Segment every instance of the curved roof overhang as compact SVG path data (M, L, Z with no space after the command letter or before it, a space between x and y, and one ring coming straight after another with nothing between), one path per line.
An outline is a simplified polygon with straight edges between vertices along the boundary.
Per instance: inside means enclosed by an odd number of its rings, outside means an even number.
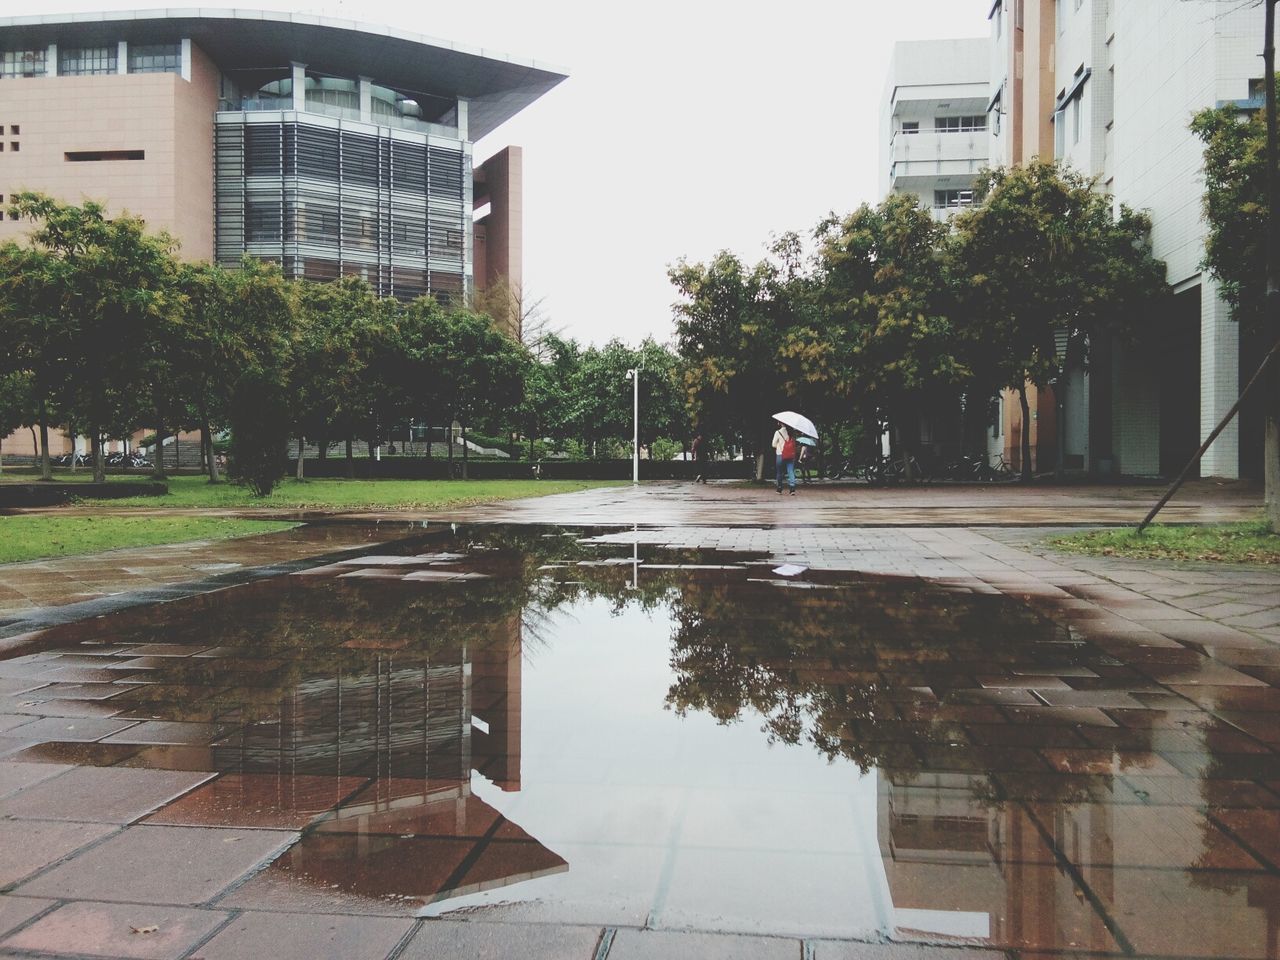
M348 77L368 76L385 85L447 97L460 97L469 100L469 139L478 140L567 78L565 71L532 60L522 59L391 28L308 14L237 9L199 9L121 11L0 18L0 41L6 48L41 46L53 43L89 45L123 40L136 43L155 43L190 37L225 71L285 66L298 61L318 71Z

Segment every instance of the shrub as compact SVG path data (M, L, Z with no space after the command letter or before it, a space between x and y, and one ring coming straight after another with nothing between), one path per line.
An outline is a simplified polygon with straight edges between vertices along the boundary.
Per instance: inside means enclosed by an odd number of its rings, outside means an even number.
M236 482L249 486L256 496L267 497L285 473L287 444L290 428L287 397L282 385L253 374L244 374L233 389L228 412L231 431L231 473Z

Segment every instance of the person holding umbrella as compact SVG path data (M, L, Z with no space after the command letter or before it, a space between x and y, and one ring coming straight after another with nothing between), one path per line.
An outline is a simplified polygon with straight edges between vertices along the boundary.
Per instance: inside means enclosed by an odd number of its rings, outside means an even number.
M796 439L798 444L796 464L803 482L807 483L811 481L812 466L815 455L816 440L806 436L800 436Z
M783 483L784 469L790 494L794 495L796 491L795 466L796 449L797 445L787 426L780 421L775 420L777 428L772 440L772 445L776 455L776 487L778 495L783 492Z
M799 435L814 438L818 436L816 428L811 420L793 411L783 411L773 415L777 429L773 438L773 445L776 455L776 485L778 493L782 493L783 474L785 469L790 493L794 495L796 486L795 477L795 467L797 444L795 437Z

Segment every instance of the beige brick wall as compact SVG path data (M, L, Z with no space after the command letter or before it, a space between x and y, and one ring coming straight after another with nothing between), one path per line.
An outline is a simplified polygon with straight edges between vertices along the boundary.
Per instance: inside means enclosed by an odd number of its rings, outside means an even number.
M0 193L6 197L22 189L39 190L74 204L89 198L105 202L112 213L125 211L144 218L153 229L170 231L181 243L183 256L192 260L211 257L213 225L212 117L217 105L217 73L204 55L193 47L192 82L173 74L151 74L29 78L0 80L0 121L4 126L4 148L0 155ZM67 161L67 152L144 150L143 160ZM0 241L26 235L31 224L5 219L0 224ZM20 134L10 135L15 125Z

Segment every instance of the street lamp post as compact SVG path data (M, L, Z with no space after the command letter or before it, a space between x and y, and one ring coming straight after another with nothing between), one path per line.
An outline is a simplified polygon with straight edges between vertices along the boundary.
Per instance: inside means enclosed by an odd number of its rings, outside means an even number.
M633 430L633 484L639 484L639 448L638 439L639 417L639 368L632 368L627 370L627 378L633 382L633 415L634 419Z

